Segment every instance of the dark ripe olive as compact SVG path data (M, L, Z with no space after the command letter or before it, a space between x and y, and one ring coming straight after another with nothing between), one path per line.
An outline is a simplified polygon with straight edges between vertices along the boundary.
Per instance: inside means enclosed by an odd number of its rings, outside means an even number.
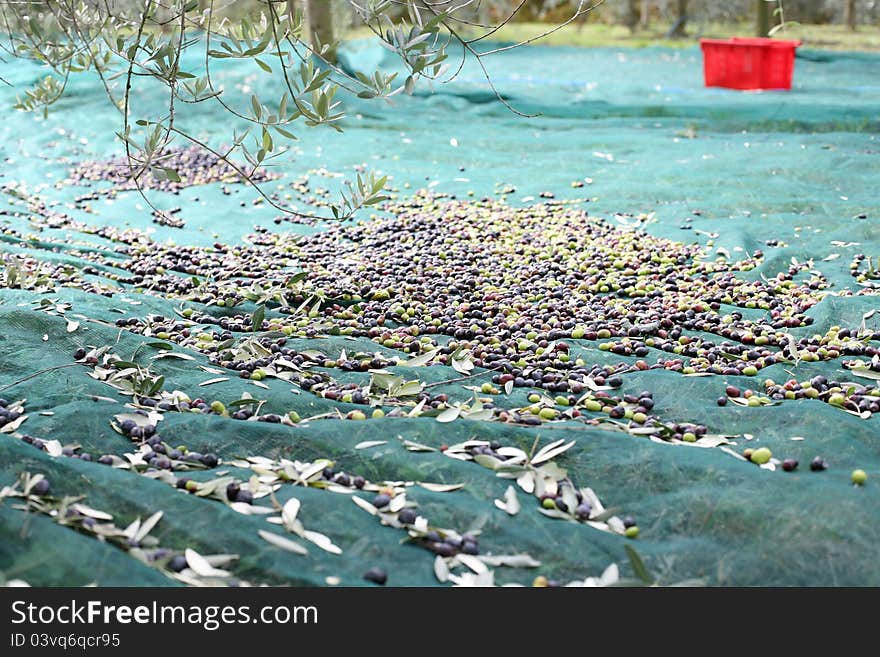
M41 496L46 495L50 492L51 488L51 483L47 478L43 478L36 482L31 489L33 493Z
M444 541L438 542L429 542L428 547L431 551L438 555L446 557L453 556L456 551L455 547Z
M413 524L416 520L418 516L417 512L413 509L409 508L404 508L399 512L397 517L398 521L404 524Z
M817 456L812 459L810 466L811 471L822 471L827 469L827 462L821 456Z
M169 570L176 572L180 572L187 568L188 564L185 557L182 555L176 555L169 560L168 565Z
M462 538L451 536L447 536L444 538L444 542L447 543L455 549L457 550L461 548L463 542Z
M232 482L227 485L226 490L227 499L230 501L236 501L241 490L240 485L236 482Z
M387 574L385 570L377 567L373 567L366 572L363 577L366 581L372 582L379 585L385 585L387 578Z
M240 489L236 496L236 502L248 504L253 504L253 494L248 490Z
M388 505L391 499L389 495L385 494L377 494L372 501L373 506L377 508L382 508Z
M580 520L585 520L589 519L592 513L592 507L590 503L583 502L576 507L575 512L576 517Z

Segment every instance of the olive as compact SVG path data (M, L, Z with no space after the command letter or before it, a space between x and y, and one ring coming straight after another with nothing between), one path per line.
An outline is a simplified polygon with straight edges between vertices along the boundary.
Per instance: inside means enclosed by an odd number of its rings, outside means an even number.
M827 464L825 460L820 456L816 456L811 460L810 467L811 471L822 471L827 469Z
M397 517L398 521L404 524L412 524L417 520L418 515L414 509L408 508L404 508L398 513Z
M186 559L183 555L176 555L169 560L168 565L169 570L176 572L180 572L189 566Z
M438 555L446 557L452 556L456 553L456 548L450 544L444 541L438 542L429 542L428 545L429 549Z
M387 574L385 570L377 567L373 567L366 572L363 577L366 581L372 582L379 585L385 585L387 580Z
M42 478L32 486L31 490L34 494L43 496L48 494L51 490L51 486L50 481L46 478Z

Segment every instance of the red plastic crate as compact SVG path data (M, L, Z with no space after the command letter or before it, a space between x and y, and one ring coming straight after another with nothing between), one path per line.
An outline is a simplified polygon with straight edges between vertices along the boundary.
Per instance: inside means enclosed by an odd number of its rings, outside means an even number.
M727 40L713 39L701 39L700 43L704 56L704 68L705 86L710 87L721 87L744 90L789 90L791 86L796 48L800 45L800 41L770 39L771 38L743 38L735 37Z

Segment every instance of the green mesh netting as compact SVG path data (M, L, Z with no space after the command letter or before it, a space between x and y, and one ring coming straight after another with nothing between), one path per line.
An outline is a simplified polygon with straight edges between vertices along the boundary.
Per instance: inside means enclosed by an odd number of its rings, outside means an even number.
M801 53L791 93L743 93L702 87L700 51L532 48L489 59L499 91L520 111L541 117L519 118L495 101L478 68L468 64L457 81L382 105L349 98L345 134L307 129L276 169L291 179L320 168L351 175L359 165L390 173L403 194L424 186L446 194L505 195L511 204L528 204L547 191L562 199L588 195L591 214L656 213L648 232L679 241L713 244L733 254L766 251L762 265L742 278L768 277L811 258L836 292L860 291L849 271L854 253L878 254L880 85L877 55ZM536 571L498 567L497 581L529 583L537 572L563 581L599 574L610 562L626 563L624 544L634 545L659 581L671 583L697 577L716 585L880 585L879 436L877 418L864 420L810 399L757 408L714 405L729 380L722 376L688 378L658 369L624 375L623 392L655 391L656 414L707 425L712 433L754 435L749 443L801 461L797 473L768 472L719 450L668 445L573 422L524 427L461 419L443 425L432 418L321 419L296 427L169 412L160 428L165 440L230 460L250 456L335 461L337 468L376 480L465 484L451 493L412 488L406 494L435 525L462 532L479 527L482 554L529 554L543 563ZM344 552L337 556L311 546L306 557L285 552L261 539L266 521L128 471L43 453L10 435L0 435L0 485L10 485L22 470L46 474L56 494L85 495L88 506L112 513L120 526L161 509L165 514L153 533L165 548L240 556L230 570L249 583L323 585L329 577L354 586L371 566L386 568L392 585L436 585L432 555L353 505L348 496L283 485L277 501L299 497L303 525L328 535ZM92 79L78 78L48 120L7 110L0 126L0 183L14 184L87 225L148 228L154 240L186 244L237 243L255 227L308 232L322 228L272 223L277 212L253 201L256 193L238 184L227 197L218 183L151 197L161 208L183 207L184 230L155 225L136 193L94 199L89 214L71 203L88 189L57 184L78 161L116 156L117 116ZM172 313L177 302L131 291L111 297L65 288L49 294L0 289L0 387L40 370L70 363L78 346L112 344L119 354L132 354L144 337L85 320L77 330L33 306L42 297L72 304L66 316L104 320ZM510 482L471 462L406 449L399 437L433 447L477 437L523 448L563 438L577 441L558 461L579 485L592 487L606 505L637 518L641 532L637 540L542 516L527 495L515 517L495 507ZM39 585L170 585L176 582L113 546L15 508L9 499L0 505L0 572ZM26 399L27 420L18 433L80 445L94 455L131 452L131 442L111 429L110 419L123 408L94 396L126 400L78 366L50 371L0 392L8 400ZM194 361L161 359L152 366L166 377L165 387L228 402L247 390L279 415L295 409L303 418L357 406L292 392L290 385L271 378L268 391L236 378L201 389L207 360L196 353ZM112 254L112 242L80 230L31 225L28 213L0 217L17 235L3 235L2 251L82 268L88 248ZM809 311L816 323L794 334L822 333L833 325L856 327L877 304L875 295L829 296ZM758 377L807 379L818 374L847 378L838 361L768 367ZM230 117L201 105L180 117L208 138L223 139ZM355 43L342 53L348 69L396 66L371 43ZM335 356L343 349L376 350L372 341L325 337L296 343ZM36 67L17 63L4 66L4 79L23 87L45 74ZM227 65L216 77L229 88L251 85L248 67ZM452 368L431 366L417 372L424 382L456 378ZM136 101L159 112L165 92L145 87ZM805 466L815 454L827 458L829 470L814 474ZM868 485L854 488L848 474L857 467L868 471ZM471 394L451 383L436 389L462 400ZM17 88L3 87L0 102L9 108ZM312 175L323 186L336 190L339 179ZM367 439L388 442L365 450L354 446ZM221 469L246 480L250 474L230 465ZM366 376L334 374L339 380L365 382ZM215 475L205 470L191 475L204 481ZM9 193L9 210L24 209ZM489 372L469 384L491 380Z

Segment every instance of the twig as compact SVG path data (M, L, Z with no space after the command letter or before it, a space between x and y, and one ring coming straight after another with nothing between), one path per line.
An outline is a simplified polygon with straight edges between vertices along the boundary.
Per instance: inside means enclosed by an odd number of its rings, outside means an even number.
M481 371L470 374L461 377L435 382L423 386L426 388L452 383L472 378L483 375L488 371L497 371L501 367L500 365L488 368L481 368Z
M76 362L55 366L38 371L18 380L4 386L0 387L0 391L5 390L31 379L46 373L57 370L81 365L81 363Z

